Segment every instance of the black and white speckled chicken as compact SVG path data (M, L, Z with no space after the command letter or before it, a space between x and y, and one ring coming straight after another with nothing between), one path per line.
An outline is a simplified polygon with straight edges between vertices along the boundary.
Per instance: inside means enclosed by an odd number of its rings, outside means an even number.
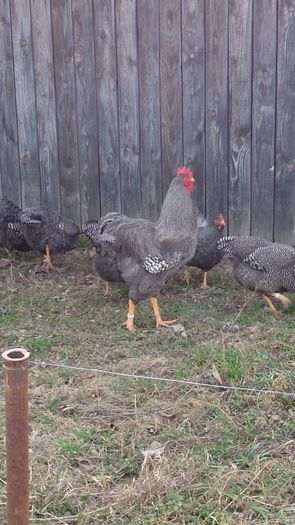
M208 288L207 281L207 276L208 272L222 260L223 252L217 248L217 242L222 237L225 224L224 217L220 213L214 221L214 225L209 225L206 219L202 215L198 213L198 240L196 250L193 258L188 264L183 278L189 285L190 278L189 267L195 267L200 268L203 272L203 282L200 289L206 290Z
M15 249L21 251L29 251L30 249L26 241L23 233L20 227L19 214L22 211L19 207L9 200L5 199L0 199L0 246L1 246L8 251Z
M289 291L295 293L295 249L287 245L271 242L266 240L253 237L245 237L230 236L221 238L218 242L219 249L229 254L231 261L232 259L234 276L241 285L247 289L261 294L273 313L277 311L272 301L278 300L284 307L290 306L290 300L282 294Z
M178 272L193 256L197 242L197 217L192 205L191 192L193 188L194 179L190 170L186 168L180 168L171 183L164 201L159 219L156 223L143 219L132 219L118 213L109 213L100 219L99 223L98 232L95 236L95 246L101 244L112 248L116 255L115 271L129 287L129 306L126 327L130 330L134 330L134 317L135 305L140 301L149 298L155 315L157 327L169 325L176 321L163 321L159 311L157 297L168 281L175 276Z
M54 269L49 255L65 251L69 251L75 248L77 238L80 233L80 229L73 220L64 217L56 211L49 208L30 208L19 213L19 217L24 235L27 242L31 249L44 254L44 260L47 264L49 269Z
M104 242L101 241L101 221L92 220L87 222L84 228L84 233L92 242L96 249L96 254L94 259L94 263L96 271L99 276L106 284L105 295L107 295L109 288L109 283L120 282L124 282L118 263L121 257L113 249L110 243ZM98 242L95 240L98 239Z

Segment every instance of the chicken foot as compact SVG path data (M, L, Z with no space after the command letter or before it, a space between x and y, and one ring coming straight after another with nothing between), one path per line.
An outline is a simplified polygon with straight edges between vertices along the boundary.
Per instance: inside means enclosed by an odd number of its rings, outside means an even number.
M43 260L43 262L47 264L48 268L48 270L54 270L54 268L52 264L50 256L50 252L48 244L46 244L45 248L45 252Z
M127 319L123 324L123 326L127 326L126 327L129 331L133 331L134 329L134 320L135 304L129 298L128 306L128 310Z
M269 307L271 311L275 316L276 314L277 316L278 312L269 296L262 294L262 296L265 301Z
M208 272L203 272L203 281L200 287L204 291L208 289L207 278Z
M185 266L185 268L184 272L181 277L181 280L185 282L187 286L190 284L191 279L190 268L189 266Z
M162 326L164 327L168 327L177 321L177 319L166 321L162 320L161 315L159 309L158 302L156 297L151 297L151 303L156 320L156 327L158 328Z
M276 300L280 302L283 306L285 308L289 307L292 303L284 294L278 293L272 293L271 296Z
M108 296L110 292L110 283L107 281L103 281L105 286L105 289L104 296Z

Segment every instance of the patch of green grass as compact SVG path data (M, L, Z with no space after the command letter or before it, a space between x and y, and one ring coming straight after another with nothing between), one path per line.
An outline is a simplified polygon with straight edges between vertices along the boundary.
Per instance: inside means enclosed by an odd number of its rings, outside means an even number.
M39 350L44 352L48 352L52 347L54 343L54 337L52 336L47 337L45 336L38 336L33 338L29 338L24 341L24 344L28 349L33 350Z

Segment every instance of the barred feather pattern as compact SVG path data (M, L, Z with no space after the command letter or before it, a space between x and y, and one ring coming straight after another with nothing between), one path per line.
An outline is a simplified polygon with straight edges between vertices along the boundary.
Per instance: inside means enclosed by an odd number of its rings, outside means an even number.
M159 257L155 256L147 256L144 261L143 264L143 268L149 273L153 274L157 274L165 271L169 269L172 269L178 265L181 260L184 254L180 253L171 261L167 262L164 260L160 260Z
M217 249L226 253L229 253L231 250L231 243L238 237L234 236L225 236L221 238L220 238L217 243Z
M266 271L266 268L262 265L256 260L256 249L255 251L249 254L244 260L245 263L249 263L250 267L256 270L261 271Z
M20 208L12 202L6 199L0 199L0 245L5 246L9 250L15 249L21 251L28 251L30 248L27 243L23 234L19 219Z

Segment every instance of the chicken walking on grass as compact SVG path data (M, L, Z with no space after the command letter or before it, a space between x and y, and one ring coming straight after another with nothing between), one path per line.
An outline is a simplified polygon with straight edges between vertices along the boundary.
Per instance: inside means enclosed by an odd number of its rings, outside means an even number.
M233 272L236 279L244 288L261 294L263 298L269 307L272 313L276 314L277 311L273 302L278 301L286 308L292 303L284 294L284 292L295 292L295 249L290 246L252 237L245 237L229 236L221 238L218 242L218 248L228 254L233 264Z
M194 255L197 243L197 216L193 208L191 193L195 181L189 168L179 168L176 177L172 180L164 201L158 222L153 222L143 219L133 219L115 212L109 213L96 222L96 232L93 234L93 221L91 226L86 224L85 232L92 240L97 249L97 254L99 259L101 247L110 247L112 251L107 253L107 257L111 254L115 261L113 265L114 272L106 280L121 280L129 286L129 303L127 319L125 323L126 328L131 331L134 329L134 318L136 304L145 299L150 299L155 318L157 327L167 327L176 321L162 321L158 305L157 297L165 286ZM92 228L92 235L88 234Z
M49 208L31 208L23 211L18 215L21 223L25 239L31 249L44 254L44 261L47 265L48 269L53 270L54 268L51 261L51 254L55 254L64 251L69 251L75 248L77 238L80 233L80 230L73 220L62 216L56 211Z
M200 268L203 272L203 281L200 287L203 291L208 289L207 278L208 272L222 260L223 254L222 250L218 250L217 244L218 240L222 237L225 224L222 214L219 214L214 221L214 225L209 225L206 219L202 215L198 214L198 240L196 250L194 256L188 264L183 278L188 285L190 281L190 267L195 267Z

